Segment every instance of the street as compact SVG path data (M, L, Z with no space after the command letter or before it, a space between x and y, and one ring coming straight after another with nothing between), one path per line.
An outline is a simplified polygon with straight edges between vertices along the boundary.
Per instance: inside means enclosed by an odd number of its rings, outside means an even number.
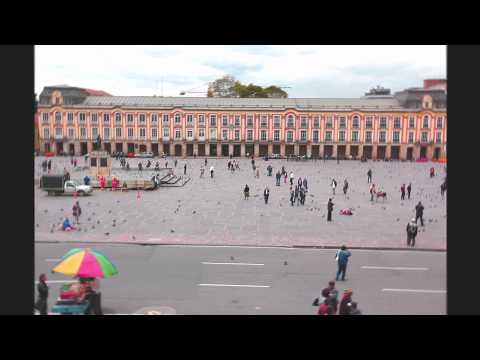
M289 248L209 246L103 244L91 244L92 248L104 253L118 268L120 274L112 278L101 280L102 304L105 314L190 314L241 315L252 314L309 315L316 314L318 308L311 305L313 301L336 275L335 249L309 249ZM345 283L339 280L336 286L341 293L347 288L353 289L353 300L358 302L359 309L366 315L409 315L446 314L446 253L422 251L352 250ZM60 274L52 274L51 270L63 255L73 247L86 247L86 244L64 243L55 244L35 243L35 279L42 273L47 273L50 288L49 311L53 305L61 284L72 279Z

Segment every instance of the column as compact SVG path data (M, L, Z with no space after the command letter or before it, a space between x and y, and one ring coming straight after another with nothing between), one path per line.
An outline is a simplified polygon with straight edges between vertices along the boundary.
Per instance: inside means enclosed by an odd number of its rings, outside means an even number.
M221 143L217 143L217 157L221 157L222 155L222 145Z
M324 157L324 146L323 144L319 144L319 157L322 158Z
M186 158L186 143L184 142L182 142L182 154L183 158Z
M87 151L88 153L92 152L93 148L93 146L92 141L87 141ZM56 152L56 142L54 142L54 150L52 150Z
M372 145L372 159L375 160L377 159L377 145Z
M170 156L175 156L175 144L172 142L170 142L169 145L170 152Z
M361 159L363 156L363 145L359 144L358 147L358 152L357 159Z
M335 157L336 159L337 155L337 144L333 144L332 155L332 157Z
M245 143L241 143L241 157L245 157L246 150L245 149Z
M308 143L307 146L307 156L310 157L312 156L312 144Z
M434 150L434 146L430 145L428 145L427 148L427 159L430 160L433 158Z
M254 143L254 155L255 157L259 157L259 145L258 143Z
M297 156L299 155L299 146L298 142L295 142L294 145L294 155Z
M281 143L280 146L280 154L283 158L285 155L285 143Z
M386 148L386 152L385 157L388 159L392 158L391 157L391 145L387 145Z
M195 142L193 145L193 151L194 155L197 155L198 157L198 143Z
M146 148L147 152L151 152L152 150L152 145L150 141L149 140L146 144Z
M346 144L345 157L346 158L348 159L350 155L350 144Z
M401 145L400 146L400 156L399 154L400 160L406 160L407 150L407 145L403 144Z
M233 156L234 150L234 145L231 143L229 143L229 155Z
M207 142L205 144L205 155L206 157L210 156L210 144L211 143Z
M267 155L270 156L272 155L273 151L273 143L268 143L268 151Z

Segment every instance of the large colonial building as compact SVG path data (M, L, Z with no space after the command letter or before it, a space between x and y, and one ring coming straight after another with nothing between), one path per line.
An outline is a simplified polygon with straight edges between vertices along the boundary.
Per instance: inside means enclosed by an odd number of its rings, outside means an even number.
M277 99L242 98L208 98L113 96L102 92L66 86L45 87L40 96L38 106L40 145L40 152L85 154L91 151L95 140L99 135L105 151L141 152L150 151L154 153L181 156L243 156L250 154L261 156L268 154L346 157L350 156L378 159L395 159L442 158L446 156L447 115L446 110L446 80L426 80L423 88L411 88L391 95L388 89L374 89L360 98L299 98Z

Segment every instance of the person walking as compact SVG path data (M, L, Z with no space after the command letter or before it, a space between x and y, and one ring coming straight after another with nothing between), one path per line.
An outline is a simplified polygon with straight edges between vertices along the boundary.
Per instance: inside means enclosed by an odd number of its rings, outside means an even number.
M308 192L308 185L306 176L303 180L303 185L306 191L307 190Z
M265 204L268 204L268 200L270 191L267 185L264 190L264 196Z
M287 172L285 172L284 177L284 184L287 184L288 175Z
M166 161L165 164L165 168L169 167L168 166L168 161Z
M344 182L343 191L345 196L346 196L348 188L349 185L347 180L345 178Z
M51 169L51 164L52 166L51 161L52 160L48 160L47 165L48 173L50 173Z
M332 217L333 207L334 205L331 198L328 200L327 207L327 213L328 211L327 218L327 222L331 222L332 221Z
M79 223L79 218L81 214L81 210L78 200L74 205L72 209L72 214L74 219L74 223L78 225Z
M207 167L207 161L208 163L207 158L205 158L204 164L205 162L205 167Z
M350 289L346 289L344 292L341 302L340 301L339 315L350 315L353 291Z
M138 164L138 168L141 173L142 170L142 162L139 162Z
M408 223L406 228L407 234L407 246L415 247L415 239L417 235L418 231L418 227L415 218L412 218L410 222Z
M302 206L305 204L305 199L306 197L305 190L302 186L300 189L300 202Z
M371 200L373 203L374 197L375 192L376 194L375 185L375 184L371 184L373 185L370 185L370 189L369 189L371 196Z
M281 175L280 171L277 171L276 176L276 186L280 186L281 176Z
M37 286L38 296L37 300L35 304L35 309L37 309L40 313L40 315L48 315L48 302L47 304L48 299L49 289L47 283L46 285L47 278L45 274L41 274L39 277L39 282Z
M411 190L411 183L409 183L409 185L407 187L408 200L410 200Z
M367 173L367 182L370 183L372 182L372 171L370 168Z
M214 176L214 167L213 164L210 168L210 173L212 179Z
M203 178L204 176L204 172L205 170L203 166L201 166L200 171L200 178Z
M338 268L336 276L336 281L338 281L341 274L342 278L342 281L345 281L345 278L347 266L351 252L347 249L345 245L341 245L343 246L338 251L337 249L336 257Z
M446 192L447 188L447 186L446 181L444 181L441 186L441 196L443 201L444 197L444 193Z
M333 195L335 195L335 190L337 186L337 183L335 179L332 179L331 188L332 186Z
M423 217L423 213L424 207L421 202L420 200L419 202L415 208L416 212L415 222L417 223L417 221L420 217L421 223L422 228L424 226Z
M294 186L293 185L294 177L293 170L290 174L290 185Z
M186 175L187 168L187 164L184 164L184 175Z
M302 186L303 182L302 183L302 179L300 176L297 182L297 184L300 188Z
M260 176L259 168L257 168L256 171L256 178L259 178Z
M405 200L405 185L404 183L401 187L401 200Z
M176 158L174 161L174 166L176 169L178 161Z
M295 194L293 190L290 190L290 198L291 206L294 206L295 196Z
M244 192L244 200L248 200L249 198L249 189L248 185L245 185Z
M73 162L74 168L78 167L77 166L77 159L75 158Z

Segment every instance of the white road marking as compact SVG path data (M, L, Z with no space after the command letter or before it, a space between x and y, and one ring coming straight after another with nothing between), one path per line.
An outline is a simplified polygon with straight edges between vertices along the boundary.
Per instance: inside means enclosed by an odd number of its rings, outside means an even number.
M363 266L360 268L365 269L369 269L388 270L410 270L427 271L428 269L429 268L419 267L389 267L371 266Z
M202 262L202 264L209 265L234 265L251 266L262 266L265 264L255 263L226 263L208 262Z
M62 260L63 259L45 259L46 262L58 262Z
M247 285L229 284L198 284L198 286L202 286L217 287L241 287L258 288L268 288L271 286L263 285Z
M446 293L446 290L435 290L417 289L391 289L385 288L381 290L385 292L405 292L424 293Z

